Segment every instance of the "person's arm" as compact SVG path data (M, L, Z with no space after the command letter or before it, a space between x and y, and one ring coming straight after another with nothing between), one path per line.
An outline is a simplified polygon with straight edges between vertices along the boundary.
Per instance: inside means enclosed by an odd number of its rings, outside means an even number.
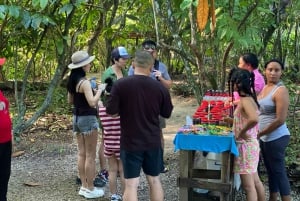
M167 69L166 65L163 63L159 61L159 67L158 69L160 70L154 70L155 77L162 83L165 88L170 89L172 85L172 81Z
M162 86L164 86L168 89L170 89L172 85L172 80L167 80L162 77L164 76L158 76L159 81L164 85Z
M113 84L113 88L112 86L111 92L107 99L106 109L106 113L114 117L117 116L119 116L119 95L118 97L116 90L117 92L117 88L116 83L114 86Z
M161 110L160 115L165 118L169 118L171 115L173 109L173 105L172 103L170 94L168 90L164 89L162 90L165 90L164 95L163 105L161 106Z
M225 116L224 118L223 116L223 121L231 126L232 126L233 122L233 118L229 117L230 116Z
M281 86L283 87L279 87L273 96L273 100L275 104L276 108L276 117L273 121L272 123L271 123L265 128L261 131L259 132L258 137L269 134L280 126L285 123L288 113L289 101L289 97L288 90L285 88L287 87Z
M263 89L265 85L265 81L263 75L262 75L258 72L259 73L255 74L254 89L256 93L257 96Z
M99 99L102 91L102 89L96 90L95 89L96 93L94 96L93 93L90 82L88 81L83 81L82 86L81 84L83 92L85 95L87 101L90 107L96 107L98 104Z
M247 136L247 131L257 125L258 121L257 106L256 108L255 103L252 98L253 97L244 97L240 99L240 102L242 109L244 112L246 116L247 121L243 128L242 128L238 134L236 134L236 137L239 138L239 137L244 139L245 140L249 139L249 136Z
M73 93L72 95L69 91L68 94L68 102L69 104L73 104Z
M14 137L14 134L12 129L11 133L12 137L11 141L12 145L12 154L15 152L16 148Z

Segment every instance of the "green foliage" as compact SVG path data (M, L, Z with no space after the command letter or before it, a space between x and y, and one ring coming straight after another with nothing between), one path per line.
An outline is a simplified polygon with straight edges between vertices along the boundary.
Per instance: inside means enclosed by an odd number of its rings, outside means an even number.
M3 71L7 79L34 82L40 81L49 83L56 74L69 72L65 69L69 62L71 53L79 49L87 49L96 56L95 64L95 71L106 68L112 46L125 45L131 53L140 47L140 42L146 38L156 39L156 31L158 32L160 48L159 56L168 66L170 72L183 75L184 81L175 83L172 89L176 94L188 96L199 91L205 91L207 87L217 89L223 86L226 75L226 69L237 64L239 55L247 51L256 52L262 61L275 57L280 59L292 66L296 66L300 60L299 35L299 1L293 1L291 6L284 9L279 9L282 13L275 13L276 9L272 8L276 3L272 0L259 1L254 10L249 10L255 5L254 1L241 0L237 1L215 1L217 24L215 31L211 31L209 24L203 32L199 33L195 25L195 6L198 0L172 0L156 1L157 11L156 15L153 14L151 1L140 0L134 1L126 0L122 1L100 0L90 1L80 0L68 1L46 0L34 0L32 1L16 1L0 6L0 23L2 32L0 32L2 55L8 58L6 65ZM24 99L27 107L24 116L35 113L44 102L47 95L48 83L45 88L30 85L26 87L26 95ZM52 102L46 111L61 114L71 112L66 100L66 89L57 87L52 94ZM289 125L293 136L290 151L297 150L299 127L289 119ZM299 72L288 68L286 74L288 87L292 89L295 85L291 85L299 80ZM190 84L191 77L195 78L195 84ZM154 16L156 16L158 30L156 30ZM39 97L35 94L38 89ZM28 71L28 78L24 73Z
M56 25L56 24L53 19L52 19L48 16L41 13L31 13L26 10L20 6L10 5L0 5L0 19L5 19L6 14L7 15L21 22L22 25L27 29L30 27L36 30L37 29L42 25L40 24L47 25ZM43 0L41 0L42 3Z
M54 92L53 95L53 99L51 104L47 112L52 113L54 113L58 115L69 114L71 113L71 106L67 101L67 92L66 88L62 87L57 87Z
M9 6L8 9L8 14L13 17L18 18L20 13L20 7L18 6Z
M45 9L48 3L48 0L40 0L40 5L41 9Z
M60 8L58 13L60 14L64 14L64 13L68 16L71 12L72 11L74 6L71 4L66 4L64 5Z
M300 150L299 144L300 142L300 131L299 127L300 123L300 97L299 88L297 88L295 84L291 84L286 86L289 88L290 96L290 101L289 114L287 119L287 123L291 136L290 142L287 148L286 161L287 165L294 163L299 158Z
M38 83L34 84L30 84L28 87L28 92L27 96L25 100L25 104L27 105L28 113L32 113L37 110L38 107L43 103L45 96L47 92L47 86L46 88L47 83ZM67 92L66 88L62 87L57 87L53 93L53 98L51 103L48 108L47 113L54 113L58 115L69 114L70 114L71 109L70 111L71 106L67 101ZM12 114L14 114L16 110L13 106L11 110Z
M193 95L193 91L192 87L187 83L189 82L184 82L180 81L178 82L174 82L174 84L172 86L171 91L172 91L174 95L179 96L188 97L192 95Z
M193 0L183 0L181 4L180 5L180 9L183 10L189 9L192 4L193 4Z

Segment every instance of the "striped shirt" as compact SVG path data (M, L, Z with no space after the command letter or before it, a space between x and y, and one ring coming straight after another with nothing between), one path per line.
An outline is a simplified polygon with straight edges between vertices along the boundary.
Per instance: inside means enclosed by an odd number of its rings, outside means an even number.
M119 116L115 117L113 117L107 114L106 112L106 108L104 107L99 107L99 115L103 129L104 137L104 145L106 149L113 150L120 150L120 141L121 131L120 122L120 118Z

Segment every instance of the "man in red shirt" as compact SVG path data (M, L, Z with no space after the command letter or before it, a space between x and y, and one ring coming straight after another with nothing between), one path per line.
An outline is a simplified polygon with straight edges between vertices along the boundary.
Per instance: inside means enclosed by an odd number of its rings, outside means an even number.
M0 90L0 201L7 201L7 194L8 182L10 177L11 167L12 141L13 143L12 132L12 124L9 112L9 102L7 99ZM2 67L5 62L5 58L0 58L0 68Z

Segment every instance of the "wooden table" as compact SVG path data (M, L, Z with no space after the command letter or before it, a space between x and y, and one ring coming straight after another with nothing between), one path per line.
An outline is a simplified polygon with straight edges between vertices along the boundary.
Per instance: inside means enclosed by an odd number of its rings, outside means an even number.
M179 167L180 171L177 184L179 187L179 201L185 201L200 200L193 197L193 188L197 188L206 189L212 191L216 191L220 192L220 201L230 201L232 193L233 185L233 175L232 169L233 155L238 155L238 151L235 143L233 133L227 136L205 135L185 134L181 133L177 133L174 140L175 151L180 150L179 163ZM194 154L196 150L209 152L222 153L222 159L221 170L193 169L193 162ZM212 181L207 179L220 179Z

